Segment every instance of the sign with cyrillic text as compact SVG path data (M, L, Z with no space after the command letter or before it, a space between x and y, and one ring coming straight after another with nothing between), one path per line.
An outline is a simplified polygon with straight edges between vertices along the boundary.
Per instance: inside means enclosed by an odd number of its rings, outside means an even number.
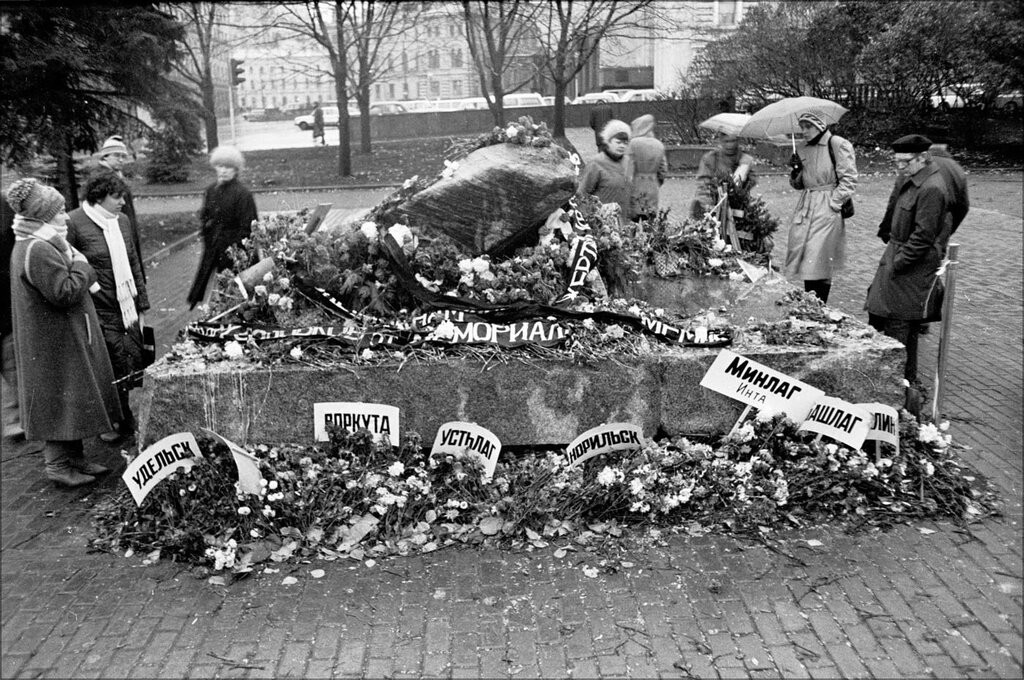
M868 432L865 439L880 441L894 446L898 455L899 449L899 419L898 412L894 407L876 402L862 403L856 405L868 411L871 416Z
M628 423L613 423L602 425L591 429L578 436L566 449L567 463L572 467L588 459L601 454L615 451L639 448L643 446L643 435L641 427Z
M801 425L799 430L814 432L831 438L856 449L861 447L868 432L872 420L871 413L862 407L833 397L823 397L814 405Z
M386 435L393 446L399 446L399 407L380 404L356 402L321 402L314 404L314 433L315 441L328 441L327 425L336 425L344 428L353 433L360 429L367 429L373 434L375 441Z
M259 470L257 458L230 440L207 428L199 428L203 433L228 447L238 470L239 484L239 489L242 493L251 494L259 494L262 489L262 475Z
M430 455L441 454L455 454L467 450L481 455L484 459L484 479L488 480L492 478L501 450L501 443L497 436L487 429L473 423L458 421L452 421L442 425L436 435Z
M139 507L147 495L159 482L177 471L191 469L195 463L195 459L202 457L196 440L191 431L169 435L148 447L129 463L122 477Z
M700 385L744 403L763 412L772 413L780 412L797 422L804 420L814 404L824 397L824 392L789 376L728 350L722 349L702 379Z

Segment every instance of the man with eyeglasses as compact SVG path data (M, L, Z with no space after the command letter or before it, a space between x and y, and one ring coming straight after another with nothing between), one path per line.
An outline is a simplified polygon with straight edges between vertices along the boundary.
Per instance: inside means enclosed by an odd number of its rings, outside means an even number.
M870 325L906 345L905 377L909 384L906 407L917 415L924 391L918 380L918 338L927 323L940 320L944 289L938 273L953 226L949 188L929 152L932 141L920 135L909 135L896 140L892 145L898 176L890 201L891 207L879 228L879 235L887 245L868 293L865 307L868 312Z

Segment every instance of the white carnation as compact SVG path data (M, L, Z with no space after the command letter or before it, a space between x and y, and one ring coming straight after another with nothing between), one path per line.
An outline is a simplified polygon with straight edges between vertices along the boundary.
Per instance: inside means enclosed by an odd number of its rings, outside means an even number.
M224 346L224 351L227 357L231 359L237 359L244 356L244 350L241 344L236 341L228 341Z
M368 221L362 224L360 228L361 233L369 240L375 240L378 236L378 230L377 226L374 222Z

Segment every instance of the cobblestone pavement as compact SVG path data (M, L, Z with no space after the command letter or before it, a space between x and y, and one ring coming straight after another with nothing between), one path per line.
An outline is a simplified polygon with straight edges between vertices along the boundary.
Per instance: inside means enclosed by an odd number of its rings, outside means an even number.
M5 443L2 466L2 677L620 677L942 677L1020 677L1022 669L1022 568L1021 551L1022 237L1020 176L971 175L973 209L955 238L963 245L945 412L964 459L999 486L1005 500L1004 515L962 528L949 522L917 522L885 532L846 534L828 526L782 533L773 548L728 536L668 536L653 545L629 545L594 578L587 578L580 567L599 564L586 552L555 558L551 549L519 554L465 549L381 562L371 568L348 562L297 564L226 587L212 586L173 563L142 566L140 560L86 552L90 506L120 482L115 477L88 491L59 491L42 480L40 459ZM863 319L863 294L881 251L874 228L893 177L864 177L857 215L849 226L851 265L833 287L834 305ZM151 269L152 287L170 300L183 297L198 254L185 248ZM779 177L761 180L774 214L786 215L796 199ZM673 180L665 185L666 201L681 209L692 194L692 182ZM90 451L109 464L121 463L116 450L90 441ZM931 334L922 349L925 374L933 370L936 336ZM168 313L159 331L167 335L181 318ZM288 574L299 578L294 586L281 585ZM309 575L317 567L327 572L320 580ZM781 233L776 254L782 255L786 235Z

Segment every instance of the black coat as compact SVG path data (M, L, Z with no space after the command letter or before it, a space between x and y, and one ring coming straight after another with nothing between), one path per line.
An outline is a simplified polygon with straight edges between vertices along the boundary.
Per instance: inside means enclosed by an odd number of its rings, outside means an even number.
M144 282L146 278L143 260L137 215L134 206L134 201L130 186L122 174L107 165L100 164L93 167L89 172L86 178L86 183L96 177L105 174L113 174L125 182L127 190L123 197L125 202L120 210L128 217L131 230L131 239L139 256L140 266ZM80 200L85 200L84 194ZM85 185L83 183L83 194Z
M10 278L10 261L15 242L15 238L12 228L14 213L5 196L0 195L0 339L12 331L11 283Z
M201 235L203 240L204 250L196 276L188 296L188 301L193 308L202 300L209 278L216 271L229 267L231 262L226 259L226 251L232 245L239 243L251 233L252 222L258 219L256 204L250 191L235 178L225 183L215 182L207 187L199 214Z

